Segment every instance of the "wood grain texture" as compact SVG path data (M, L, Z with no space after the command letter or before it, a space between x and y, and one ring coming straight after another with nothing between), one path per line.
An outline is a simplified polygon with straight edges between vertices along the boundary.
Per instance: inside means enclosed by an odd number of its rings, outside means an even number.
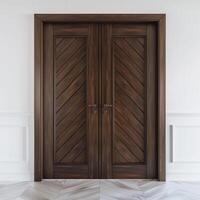
M156 31L156 26L152 25L142 25L144 35L138 35L138 25L130 24L122 25L124 24L112 25L106 25L104 34L102 38L103 44L102 55L104 64L102 66L103 73L102 80L103 84L102 92L103 106L102 110L103 114L102 119L102 137L105 138L103 145L105 149L103 151L102 163L105 163L104 168L105 177L114 178L157 178L157 168L158 164L157 159L157 132L155 128L157 121L157 100L157 86L156 71L157 67L156 56L157 52ZM112 157L112 162L108 161ZM109 108L105 110L105 106ZM109 86L112 82L112 87Z
M147 156L146 154L147 170L147 178L151 179L159 176L157 174L158 164L157 155L158 150L157 146L158 140L158 133L156 129L157 119L158 117L156 113L157 113L157 81L157 77L156 73L157 69L156 53L157 49L156 32L156 26L152 24L148 24L147 27L147 59L146 80L146 100L147 98L146 105L146 146L147 146L146 150Z
M43 122L44 116L43 110L44 90L44 69L43 60L44 60L43 49L44 39L43 30L46 24L51 24L55 27L53 33L55 37L65 37L57 39L56 44L61 45L59 50L59 69L57 69L57 84L61 83L57 89L57 95L63 96L59 100L58 110L64 106L71 108L66 110L69 114L77 105L82 105L81 100L85 99L85 110L78 110L81 112L74 122L80 125L65 130L70 134L74 133L78 130L80 134L86 135L85 144L89 148L77 159L73 160L74 164L70 161L62 164L57 163L54 167L53 177L62 178L62 176L74 178L93 178L102 177L107 178L111 177L115 178L126 177L151 177L155 175L155 172L149 171L148 165L152 167L152 161L145 156L139 151L139 147L143 149L145 139L137 137L129 127L131 122L127 123L127 118L118 115L118 118L127 124L126 131L129 134L124 134L126 128L118 126L114 127L115 104L119 107L118 111L124 116L126 112L132 121L131 126L137 127L137 131L144 132L146 124L140 123L148 119L145 113L148 108L142 97L143 92L145 92L146 71L141 68L143 62L141 58L141 54L146 54L146 49L145 42L142 38L149 34L148 24L154 24L156 30L158 45L156 58L157 66L157 91L156 95L157 103L156 107L157 119L155 126L158 136L156 146L158 149L157 155L158 159L158 180L165 180L165 25L165 15L161 14L138 14L134 15L126 14L103 15L95 14L84 15L46 14L37 14L35 17L35 180L40 181L44 176L44 154L43 150L45 146L44 141L44 130L52 130ZM83 91L85 90L84 85L76 95L75 101L69 101L66 106L65 101L66 94L63 94L63 90L69 87L70 83L77 74L82 73L83 61L85 57L87 58L86 85L86 95ZM115 82L115 74L113 74L112 62L106 59L112 55L112 46L109 41L112 35L123 37L130 43L125 45L126 55L118 47L116 61L118 64L117 80L119 85L128 84L124 91L118 87L111 87ZM132 147L127 150L137 152L139 158L133 158L133 154L126 154L126 159L132 159L130 164L119 154L114 158L112 141L113 134L116 130L120 133L116 139L117 144L124 149L130 146ZM70 52L65 54L65 48L72 42L72 51L78 47L82 40L87 38L86 46L87 50L83 54L84 45L80 46L70 62L66 61L66 56L70 56ZM138 147L132 146L129 139L130 135L135 137L132 139L137 143ZM132 117L132 111L126 107L127 104L134 109L136 119ZM59 121L65 116L65 112L61 112L58 118ZM115 93L120 91L121 94L115 102ZM68 139L66 134L63 141L59 140L58 144L62 145L64 141ZM138 42L132 41L132 35L137 36ZM76 42L67 40L71 35ZM139 167L133 165L141 159ZM83 146L83 142L79 142L78 149ZM143 166L143 158L147 162L147 166ZM149 149L149 155L153 155L153 150ZM123 45L123 41L119 41L118 46ZM136 21L135 30L131 28ZM117 164L112 166L113 158ZM66 62L69 68L62 66ZM92 22L101 24L97 24L86 25ZM107 36L107 43L102 39ZM72 67L77 64L79 67L75 69ZM135 47L137 52L133 53L133 47ZM76 85L82 83L80 78ZM54 141L56 144L55 139L49 139L49 142ZM83 119L86 112L86 123ZM125 58L122 63L119 58ZM122 78L126 75L126 81ZM64 43L61 39L66 39ZM142 49L140 43L144 45ZM129 71L123 66L127 66ZM133 100L137 101L137 106ZM78 123L80 119L83 123ZM135 93L131 92L134 88ZM59 130L62 130L63 124ZM74 167L77 162L78 166ZM154 143L149 142L149 145ZM133 98L126 98L128 96Z
M102 27L102 70L102 94L101 98L102 100L101 105L102 117L102 121L101 125L102 125L101 135L102 139L101 144L102 148L102 158L101 163L102 161L102 167L101 178L112 178L112 135L113 129L112 131L113 109L112 107L113 103L113 91L112 87L113 83L112 69L111 56L111 42L112 26L111 24L107 24L103 26Z
M43 150L44 152L44 158L43 156L44 162L44 167L43 174L44 172L44 177L53 178L53 151L54 147L53 143L54 125L53 111L54 95L54 77L53 70L54 66L53 59L54 52L53 51L53 28L52 24L47 24L44 28L44 52L49 52L46 54L44 54L44 130L44 140L43 142L44 146Z
M82 22L105 23L113 23L113 22L117 23L121 22L125 23L130 22L134 23L143 22L158 22L164 18L165 14L36 14L34 15L42 20L42 21L47 22Z
M44 79L44 134L45 139L44 144L44 178L94 178L98 176L98 107L92 105L98 105L98 78L97 74L98 64L98 41L97 26L87 24L75 25L57 25L47 24L45 27L44 42L45 46L44 65L44 70L45 74ZM79 34L84 31L85 35Z
M34 78L34 126L35 136L34 134L35 143L34 150L35 148L34 155L34 180L36 181L40 181L43 176L43 23L41 19L37 16L35 16L34 26L35 30L35 33L34 38L35 36L34 45L34 71L35 69Z
M137 164L139 165L115 165L113 168L113 178L116 179L145 179L146 177L146 167L147 166L143 165Z
M99 118L98 135L98 159L99 157L98 166L98 176L99 178L102 177L102 154L103 150L102 143L102 97L101 99L102 95L102 44L103 26L102 24L98 24L98 63L99 67L98 72L98 101L99 113L98 120Z
M115 102L114 107L115 111L114 128L115 130L113 138L114 151L113 154L113 160L114 164L127 163L144 163L145 161L145 105L145 84L144 80L138 79L137 75L133 72L132 68L139 72L144 76L145 66L145 39L136 37L135 38L125 37L120 37L118 38L113 38L113 60L114 74ZM132 35L135 34L133 31Z
M54 78L55 83L54 88L54 116L55 124L54 133L55 135L54 162L58 164L64 164L68 163L73 164L82 164L87 162L86 157L86 131L87 133L86 109L87 105L86 104L87 99L86 92L86 84L87 80L86 74L87 70L86 47L87 38L78 38L70 37L64 38L60 36L55 38L54 69L55 73ZM80 54L80 57L75 55Z
M144 22L144 24L142 23L134 24L134 30L130 27L132 27L132 24L130 23L123 23L117 22L119 23L113 23L112 26L112 35L115 36L124 36L122 35L126 36L130 35L130 36L134 34L136 37L136 35L141 36L145 36L146 34L146 26Z
M148 101L146 98L146 68L149 66L146 66L146 39L142 36L138 36L138 27L133 25L120 26L118 25L112 32L119 32L116 28L120 29L121 36L112 35L112 52L113 80L114 97L113 102L113 129L112 144L113 146L112 178L146 178L146 172L147 168L146 164L146 120L146 101ZM144 32L146 35L146 26L143 26Z
M84 165L56 165L54 169L54 178L57 179L80 179L81 176L81 179L87 179L88 177L88 166Z
M166 138L165 130L166 118L166 68L166 17L164 14L159 21L158 24L158 160L159 158L158 167L158 172L159 180L161 181L165 181L166 179L166 142L165 144Z
M98 83L99 81L98 76L99 62L98 57L99 53L98 44L98 25L96 24L90 24L89 27L89 33L88 54L88 63L87 84L87 102L88 108L87 112L88 136L88 141L87 146L89 159L88 157L89 164L88 162L89 172L89 178L98 178L99 157L99 151L98 153L99 145L99 111L99 87Z

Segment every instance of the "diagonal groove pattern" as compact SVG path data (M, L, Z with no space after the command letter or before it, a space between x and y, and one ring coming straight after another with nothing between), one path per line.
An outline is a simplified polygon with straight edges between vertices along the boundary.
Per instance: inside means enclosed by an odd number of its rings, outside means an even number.
M56 159L58 162L62 161L66 157L70 156L70 153L73 149L77 145L81 142L84 137L84 135L83 130L82 132L78 132L80 133L75 135L70 139L72 140L68 140L71 142L65 143L65 145L57 152L57 156Z
M113 147L114 153L113 161L115 164L126 163L143 163L145 158L145 93L145 63L144 38L122 37L124 38L115 38L113 42L113 61L115 77L114 83L115 85L115 99L114 103L115 107L114 133L113 137L114 137Z
M132 84L129 83L126 77L125 77L121 74L119 73L117 69L116 70L116 75L117 79L116 77L117 81L116 82L121 84L123 87L127 88L127 90L131 92L132 94L133 92L133 96L135 96L136 101L139 101L137 102L142 104L144 100L144 98L143 100L144 96L140 95L132 85Z
M132 143L132 145L136 146L136 147L141 153L144 152L143 148L143 144L142 143L140 144L137 143L137 139L136 141L134 136L134 139L133 136L130 135L125 131L124 130L120 125L116 123L116 128L117 132L121 132L123 136L124 135L128 141Z
M133 61L129 59L129 57L124 53L122 49L116 47L118 46L114 45L114 57L118 59L122 63L132 72L132 76L134 74L138 79L138 81L139 79L141 83L144 83L144 74Z
M56 41L56 47L58 47L61 43L62 45L63 38L57 38Z
M126 70L122 70L124 69L121 66L117 67L116 68L116 72L119 73L119 74L122 78L123 80L125 76L127 78L123 81L127 82L136 93L143 98L144 98L144 86L140 84L135 80L133 76L130 76Z
M130 162L138 162L139 159L133 154L132 154L125 144L120 140L118 136L115 137L116 141L116 145L117 143L116 148L120 151L121 151L126 160L125 161L125 162L129 161Z
M144 49L144 45L145 41L143 38L137 38L135 39L139 42L137 43L141 43L140 44Z
M84 39L75 39L77 40L72 40L74 41L70 44L70 48L67 48L66 51L62 52L62 55L59 56L59 59L56 59L57 66L56 68L56 72L60 72L59 71L66 62L75 54L76 54L77 51L83 46L85 47ZM55 56L56 58L56 55Z
M58 85L57 86L57 91L56 89L57 95L56 93L57 97L56 96L57 100L64 92L64 91L68 91L67 90L72 83L75 82L78 77L81 76L81 73L86 73L85 72L85 67L83 64L82 66L77 69L79 70L75 70L75 67L73 71L68 75L70 76L66 76L66 78ZM83 74L84 77L85 74Z
M140 52L138 47L138 45L136 49L136 42L135 44L134 40L126 39L125 40L130 47L135 51L138 56L140 56L140 57L143 61L144 57L144 52Z
M119 107L120 112L123 114L127 113L127 114L130 118L129 120L134 124L132 125L139 127L135 129L138 129L139 133L140 131L143 132L144 130L144 121L141 121L137 119L139 118L135 117L134 111L133 113L132 109L127 108L127 105L123 105L125 104L120 100L117 99L115 103L117 107Z
M74 120L75 122L76 118L80 120L79 123L81 123L81 119L86 117L85 108L84 109L80 109L80 111L75 114L72 115L67 122L65 121L62 122L64 123L60 123L58 127L56 128L57 130L57 134L59 138L59 135L63 135L66 134L67 130L71 128L72 124L74 125Z
M115 108L116 115L116 119L122 120L120 121L127 125L130 130L135 134L141 138L144 138L143 134L138 131L133 125L130 120L124 117L123 113L120 112L119 108Z
M80 155L81 152L86 150L86 144L85 139L86 141L86 135L84 135L81 139L80 137L80 141L76 143L69 153L67 157L67 161L69 162L73 162L76 158L76 157ZM63 160L65 163L66 156L65 156Z
M76 106L80 104L83 105L84 101L85 91L85 85L82 85L79 90L76 91L68 100L63 106L62 109L60 109L57 113L57 120L56 125L59 125L60 121L61 123L63 119L69 114L71 113L69 112L77 111L73 109L77 109Z
M143 78L141 78L136 75L138 73L136 69L132 68L131 70L130 67L126 66L127 63L123 62L119 56L120 55L115 54L115 57L114 57L117 64L121 66L119 67L123 67L126 72L130 73L131 77L132 75L135 80L136 83L137 81L139 85L140 83L142 88L142 85L144 88L144 83ZM143 79L141 80L139 79Z
M77 126L75 130L71 131L70 133L66 132L65 133L64 135L63 133L63 137L62 137L58 139L57 138L56 144L57 142L57 147L56 152L58 152L66 143L66 141L70 140L75 134L79 133L79 132L82 128L86 128L84 126L85 121L82 121L84 122L80 124L82 125Z
M56 74L57 78L56 80L56 84L60 84L59 83L62 79L63 78L72 70L74 66L80 62L80 60L85 59L86 59L86 57L85 46L82 47L74 54L67 60Z
M87 125L86 118L86 70L87 66L86 47L86 39L82 37L81 38L63 37L57 37L55 43L55 52L54 63L55 71L54 96L55 94L54 103L55 108L54 110L55 137L54 158L54 162L62 164L65 163L71 163L82 164L86 162L86 129Z
M142 125L144 125L144 114L138 107L135 103L135 102L130 99L131 98L126 98L126 94L124 93L122 92L124 91L119 91L123 94L120 96L119 96L117 100L127 109L129 109L129 110L134 116L141 124ZM118 90L118 88L115 89ZM129 108L131 107L132 109Z
M123 107L124 106L117 102L115 103L116 107L116 112L122 116L123 116L124 120L133 127L134 130L140 135L141 135L142 138L143 136L144 128L134 117L128 110Z
M65 127L64 131L61 132L60 130L59 134L56 135L56 139L58 140L57 142L58 146L59 144L64 142L63 139L69 135L71 134L71 132L75 131L78 127L83 125L85 123L85 119L82 118L85 116L85 110L81 111L78 115L75 115L75 117L72 122L73 123L68 124L67 127Z
M125 44L123 41L117 42L119 41L115 40L115 45L114 45L117 50L117 48L121 51L122 51L126 58L128 59L138 67L138 70L142 72L143 74L144 70L143 65L144 63L139 56L135 56L134 58L134 55L137 55L134 50L130 49L131 48L127 45L122 45ZM122 46L124 47L121 47Z
M131 88L128 86L127 86L126 82L122 80L117 80L119 81L115 83L117 88L118 88L118 91L122 90L137 106L143 113L144 111L143 103L144 103L142 98L139 97L134 91L135 90L131 91ZM115 76L116 78L119 76Z
M117 148L119 148L117 144L114 148L116 152L117 153L113 156L116 158L113 158L117 161L119 162L117 163L121 163L121 161L124 161L125 163L130 161L125 157L127 156L124 156L123 152L119 151L121 150Z
M118 126L116 126L116 132L117 132L116 136L119 137L119 138L126 146L130 151L131 152L136 156L134 157L137 157L139 161L142 161L143 159L144 153L143 155L144 151L144 150L139 147L131 138L132 137L130 137Z
M66 103L71 97L72 96L84 85L85 85L85 79L84 81L85 75L85 73L81 73L77 78L77 79L74 80L67 89L68 90L64 90L63 93L62 93L57 97L56 98L56 108L57 106L56 112L60 112L59 111Z
M70 48L71 45L72 47L74 40L75 39L69 39L71 40L66 43L67 45L64 44L63 46L62 44L63 48L57 48L59 47L55 48L60 50L56 52L56 56L57 60L61 55L62 57L62 54Z

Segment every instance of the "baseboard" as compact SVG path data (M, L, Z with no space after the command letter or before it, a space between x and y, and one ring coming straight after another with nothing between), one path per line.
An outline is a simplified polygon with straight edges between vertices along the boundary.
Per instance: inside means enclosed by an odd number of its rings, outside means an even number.
M4 174L0 173L0 182L11 181L9 182L14 182L18 181L16 182L21 181L19 182L24 181L33 181L34 179L34 174L32 173L2 173Z
M200 180L200 173L169 173L168 172L166 181L195 181L199 182Z

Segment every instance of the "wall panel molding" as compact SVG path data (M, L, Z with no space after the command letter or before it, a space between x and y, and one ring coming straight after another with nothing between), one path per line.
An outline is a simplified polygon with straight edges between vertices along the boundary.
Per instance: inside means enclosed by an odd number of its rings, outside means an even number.
M33 157L34 159L33 150L33 143L34 139L33 134L33 113L22 113L0 112L0 134L1 138L0 143L0 181L28 181L33 180Z
M200 113L167 113L166 134L166 159L167 167L166 165L167 171L167 180L178 180L195 181L200 180L200 147L199 143L200 139Z

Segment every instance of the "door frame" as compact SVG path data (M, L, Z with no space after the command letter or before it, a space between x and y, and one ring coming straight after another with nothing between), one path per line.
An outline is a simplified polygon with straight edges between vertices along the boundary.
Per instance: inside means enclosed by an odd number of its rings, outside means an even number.
M158 69L158 98L157 96L158 104L158 114L157 112L158 120L157 126L158 134L158 180L162 181L166 181L166 169L165 134L166 104L165 95L166 97L165 91L166 77L165 79L166 69L166 14L35 14L34 17L34 84L34 143L34 181L41 181L43 178L43 128L44 124L43 117L43 54L43 31L45 23L67 23L71 22L104 23L110 23L108 22L116 23L120 22L123 23L129 22L138 23L155 23L157 27L158 43L158 53L157 57Z

